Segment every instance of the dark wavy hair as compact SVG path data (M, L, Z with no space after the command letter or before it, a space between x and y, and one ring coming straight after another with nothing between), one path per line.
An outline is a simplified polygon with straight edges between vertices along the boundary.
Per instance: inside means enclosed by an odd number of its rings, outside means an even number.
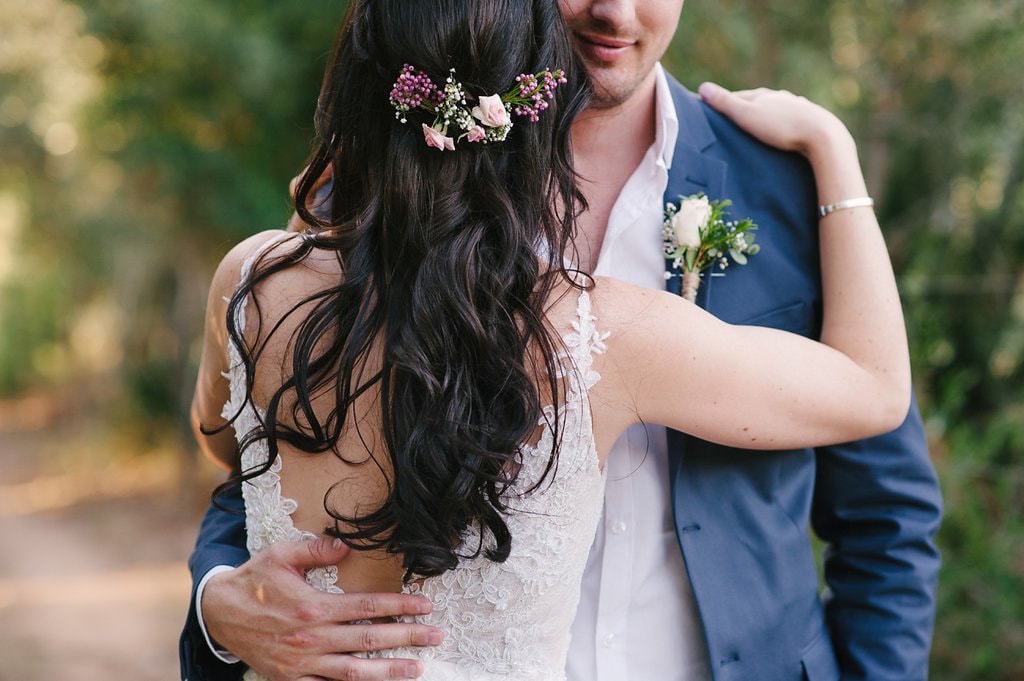
M230 300L227 318L230 339L239 346L249 380L247 399L251 400L254 367L276 327L248 342L234 323L236 312L256 287L274 273L302 262L314 249L335 253L344 276L336 285L311 293L298 306L312 306L294 334L290 376L269 398L262 427L244 437L241 447L266 439L270 459L254 470L241 471L234 482L250 480L268 470L282 441L310 454L334 452L355 399L377 387L382 434L391 469L387 498L376 508L352 518L336 510L329 491L324 506L336 523L325 531L358 549L402 554L407 577L437 575L458 565L461 539L472 525L480 530L481 543L466 549L503 562L512 546L502 495L517 479L521 444L535 433L545 394L557 403L564 390L558 378L560 336L546 324L545 312L560 281L579 286L563 266L562 253L573 252L574 219L585 206L572 165L569 125L589 100L585 70L573 50L555 0L354 0L343 20L325 76L315 119L318 141L297 190L296 209L310 227L293 250L266 253ZM459 143L454 153L427 148L416 113L402 126L389 103L389 91L406 62L442 84L452 68L471 96L506 92L519 74L562 67L568 80L536 124L519 117L505 142L484 144ZM329 219L320 219L307 208L318 179L329 165L334 173ZM336 408L323 420L313 411L312 396L332 391ZM372 376L363 366L372 348L382 359ZM544 478L549 478L557 463L557 444L552 451Z

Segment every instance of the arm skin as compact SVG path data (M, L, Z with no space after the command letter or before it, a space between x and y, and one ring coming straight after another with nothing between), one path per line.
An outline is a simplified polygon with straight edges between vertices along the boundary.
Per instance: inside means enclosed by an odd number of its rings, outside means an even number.
M613 371L604 373L608 383L595 389L613 399L625 389L636 409L601 416L606 423L626 419L658 423L710 442L753 450L791 449L843 442L888 432L904 421L910 402L909 359L901 305L886 247L873 210L859 208L841 211L823 220L819 232L824 312L821 342L772 328L729 325L678 296L597 278L601 315L617 342L608 354ZM845 127L829 111L785 92L757 91L748 93L724 93L717 105L755 136L774 147L802 152L810 160L820 194L825 203L866 194L855 145ZM701 409L692 408L694 394L703 396Z

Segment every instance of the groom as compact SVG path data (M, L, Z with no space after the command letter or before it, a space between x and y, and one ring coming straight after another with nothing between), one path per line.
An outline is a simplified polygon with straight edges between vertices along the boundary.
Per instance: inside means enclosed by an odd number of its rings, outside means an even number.
M571 681L789 681L926 679L939 557L933 542L942 506L916 406L902 427L887 436L841 446L755 456L656 428L636 427L621 438L609 460L605 513L587 566L568 665ZM733 95L706 84L699 98L685 90L657 65L677 27L683 0L561 0L563 12L596 87L595 103L573 126L574 152L590 209L580 220L579 268L652 287L665 286L661 239L664 202L697 193L733 201L732 216L756 220L761 252L746 265L729 267L724 277L705 277L696 302L727 321L776 327L814 337L820 324L816 197L810 170L800 157L767 148L740 131L721 113L743 104ZM324 542L273 546L249 560L244 548L244 518L210 508L190 564L198 592L181 643L183 677L193 680L238 678L243 670L228 650L271 679L407 679L421 669L415 662L365 660L342 652L437 643L440 632L414 624L355 625L349 621L421 612L423 601L398 595L332 595L315 592L301 580L304 568L337 562L345 552ZM820 599L808 525L829 545L825 560L826 595Z

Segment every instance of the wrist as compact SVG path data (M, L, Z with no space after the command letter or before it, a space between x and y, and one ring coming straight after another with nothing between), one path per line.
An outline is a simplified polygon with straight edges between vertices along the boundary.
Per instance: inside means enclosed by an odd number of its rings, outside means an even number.
M239 661L237 657L232 654L225 648L219 644L215 630L217 623L215 616L211 624L203 614L217 613L216 597L218 593L218 587L223 585L226 577L223 573L232 572L235 568L228 566L217 566L206 573L197 588L195 608L199 626L208 647L213 654L223 662L233 664Z
M856 144L851 134L841 125L837 128L832 128L821 132L806 154L812 168L818 190L819 204L826 205L868 195L867 189L861 168Z
M804 154L815 169L858 157L856 143L852 135L846 127L837 119L831 124L825 125L813 132L809 137L803 150Z

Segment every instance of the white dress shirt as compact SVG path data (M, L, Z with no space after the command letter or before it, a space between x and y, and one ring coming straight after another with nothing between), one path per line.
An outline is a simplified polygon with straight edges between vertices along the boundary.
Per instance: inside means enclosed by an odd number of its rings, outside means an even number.
M607 476L605 506L584 575L579 609L573 627L567 666L568 681L711 681L704 634L675 532L669 491L666 432L664 426L638 426L629 429L615 444L606 462ZM625 185L612 210L594 274L612 277L640 286L663 290L665 266L662 242L663 198L680 127L665 74L660 64L656 66L656 140ZM213 646L207 634L201 606L204 584L223 567L211 570L200 583L197 593L199 624L213 652L225 662L237 662L237 658Z
M638 425L627 431L615 444L607 460L607 482L604 511L584 575L580 605L573 628L567 666L569 681L709 681L711 677L704 635L674 527L670 500L666 431L664 427ZM663 201L680 126L664 70L656 65L656 139L614 203L594 275L608 276L653 289L663 289L665 266L662 241Z

